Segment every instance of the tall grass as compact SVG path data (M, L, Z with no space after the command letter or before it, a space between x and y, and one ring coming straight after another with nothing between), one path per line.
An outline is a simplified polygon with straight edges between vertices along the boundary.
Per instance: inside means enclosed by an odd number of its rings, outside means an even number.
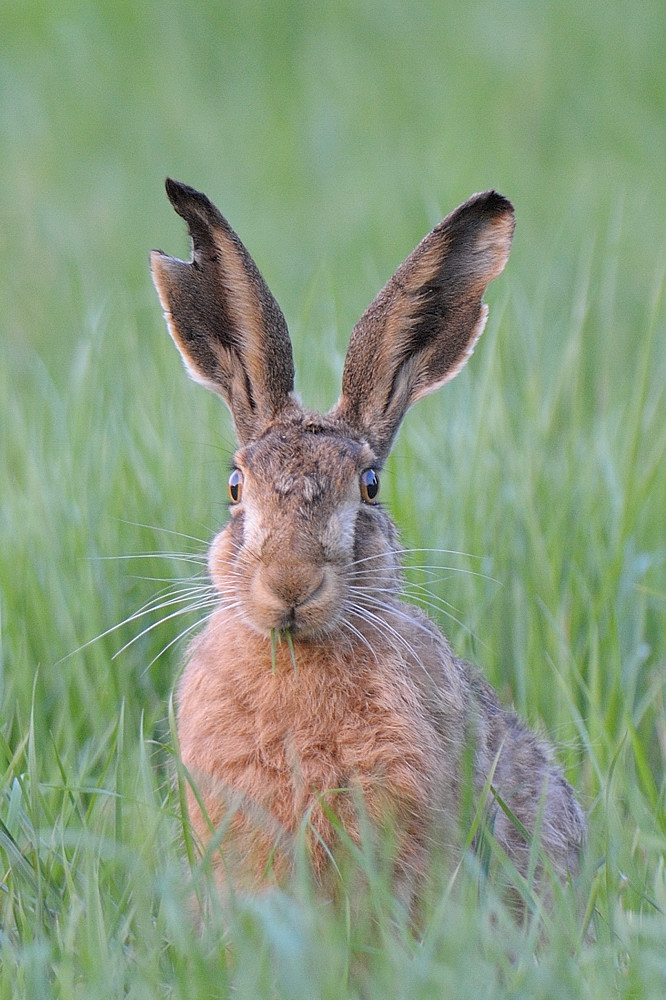
M486 997L660 997L666 988L665 613L666 412L664 127L666 16L660 3L434 4L76 4L7 2L0 27L0 232L2 360L0 373L0 997ZM490 324L464 374L409 415L383 480L383 494L412 550L409 578L455 644L531 722L550 734L591 818L587 860L577 888L557 895L552 915L516 926L471 857L429 902L418 933L405 918L387 886L385 860L370 840L349 853L336 908L317 897L303 864L284 891L220 902L211 890L206 865L191 855L170 702L184 649L199 616L167 602L175 582L200 574L207 542L223 519L232 427L219 402L188 382L166 334L146 271L148 248L186 254L186 238L161 189L167 172L209 192L247 242L289 318L305 402L325 407L334 401L348 332L362 309L422 234L470 191L495 185L517 204L518 228L511 263L489 294ZM197 896L209 913L203 929L187 917Z

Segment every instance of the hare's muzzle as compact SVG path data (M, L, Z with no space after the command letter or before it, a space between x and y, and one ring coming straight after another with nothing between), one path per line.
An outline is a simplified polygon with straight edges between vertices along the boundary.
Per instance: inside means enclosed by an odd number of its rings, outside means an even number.
M278 565L259 565L250 586L250 599L247 611L256 626L268 632L273 629L288 629L295 634L304 636L329 630L336 618L337 588L333 568L292 561ZM288 553L283 554L288 560Z

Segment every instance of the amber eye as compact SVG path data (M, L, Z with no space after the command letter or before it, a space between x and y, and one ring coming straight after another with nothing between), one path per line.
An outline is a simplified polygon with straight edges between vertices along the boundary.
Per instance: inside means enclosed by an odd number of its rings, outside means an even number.
M232 471L228 481L228 490L230 498L233 504L239 503L242 493L243 475L241 471L237 468Z
M373 504L379 491L379 480L376 472L372 469L367 469L360 475L360 491L363 502Z

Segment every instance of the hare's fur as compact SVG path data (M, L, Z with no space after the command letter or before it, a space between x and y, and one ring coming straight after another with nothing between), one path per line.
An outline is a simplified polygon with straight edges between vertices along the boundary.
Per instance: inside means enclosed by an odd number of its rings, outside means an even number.
M433 849L451 850L460 840L460 804L470 769L476 796L484 791L494 836L523 874L529 869L531 834L536 834L546 859L562 878L575 871L584 834L583 815L551 752L513 713L501 707L493 690L475 669L455 656L441 631L420 611L402 600L397 533L385 510L360 487L364 472L381 468L405 411L414 401L453 377L465 362L484 326L486 309L481 300L487 283L505 267L514 228L511 204L493 192L475 196L444 220L411 254L357 324L348 351L340 400L326 416L304 410L294 396L290 342L283 316L241 241L205 196L169 180L168 195L190 229L195 253L190 264L153 252L153 273L169 328L191 374L226 399L241 445L234 458L239 494L230 519L211 545L208 568L221 603L191 648L178 692L178 727L182 760L196 781L204 810L191 794L192 821L203 845L222 824L228 824L225 848L238 880L249 886L287 873L291 863L290 839L309 821L312 864L323 878L334 836L333 813L353 840L359 837L359 799L373 824L391 827L397 840L396 884L414 887L427 870Z

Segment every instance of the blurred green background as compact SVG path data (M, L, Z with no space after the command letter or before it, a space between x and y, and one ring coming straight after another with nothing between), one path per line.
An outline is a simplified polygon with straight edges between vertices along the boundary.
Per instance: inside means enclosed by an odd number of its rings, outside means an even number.
M133 619L136 611L183 576L225 516L231 425L220 402L188 382L164 327L146 263L151 247L187 256L187 234L166 200L162 181L169 174L208 193L250 249L284 311L294 339L298 388L307 404L327 407L335 400L346 343L353 323L410 249L443 215L474 191L495 187L513 200L518 218L514 250L505 274L487 291L492 317L472 362L456 382L409 414L382 490L408 545L465 552L421 557L438 566L432 599L452 603L446 628L459 652L476 659L506 698L560 741L564 763L591 813L593 854L606 858L605 907L642 911L663 892L666 633L665 311L662 296L666 255L666 7L661 0L453 2L134 2L4 0L0 13L0 688L7 802L27 773L34 796L13 838L25 854L37 827L100 829L92 805L63 816L61 797L95 785L123 798L118 759L132 772L145 738L168 744L167 703L184 649L176 636L196 623L197 612L166 619L180 604ZM7 862L3 897L27 914L39 893L15 883ZM41 879L51 870L38 850L31 862ZM60 864L76 883L76 865L69 854ZM646 962L652 989L664 970ZM622 989L642 989L627 973Z

